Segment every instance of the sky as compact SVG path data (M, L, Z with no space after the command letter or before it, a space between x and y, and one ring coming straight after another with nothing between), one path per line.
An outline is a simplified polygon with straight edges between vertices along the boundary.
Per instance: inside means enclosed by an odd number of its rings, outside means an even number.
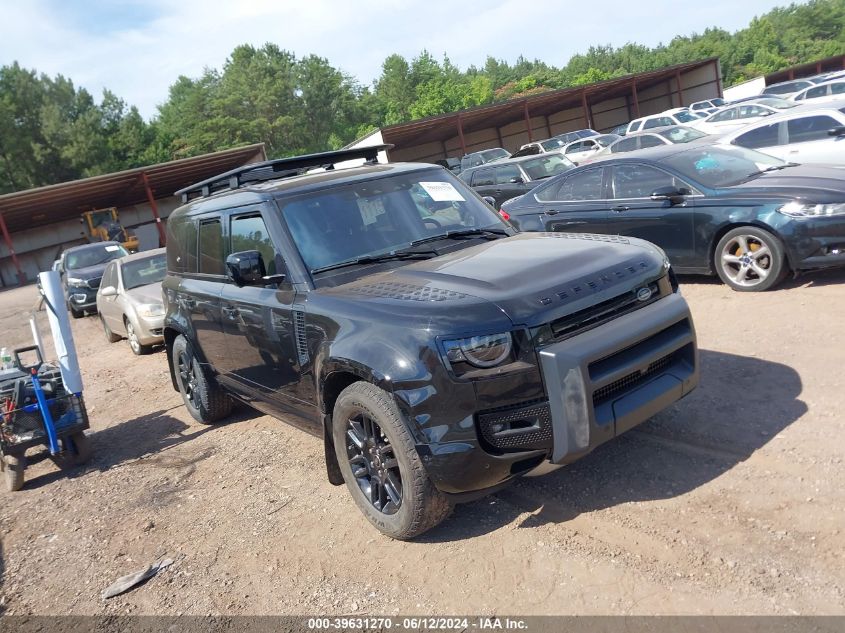
M17 61L24 67L54 76L61 73L99 98L106 87L130 104L136 105L145 118L155 117L157 105L166 101L169 87L179 76L198 77L205 67L220 68L236 45L249 44L260 46L270 41L300 57L316 53L368 86L379 76L382 62L389 54L400 53L410 60L424 48L440 60L445 53L460 68L483 65L488 55L513 63L519 55L562 67L572 55L586 51L590 45L637 43L651 46L716 25L731 32L743 28L755 16L788 2L772 0L709 0L703 3L660 0L598 0L594 2L562 0L333 0L175 0L0 0L0 66Z

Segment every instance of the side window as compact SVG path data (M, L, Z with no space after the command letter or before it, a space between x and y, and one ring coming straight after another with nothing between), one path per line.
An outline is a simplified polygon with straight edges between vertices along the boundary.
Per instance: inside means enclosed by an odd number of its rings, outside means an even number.
M197 233L195 221L191 218L182 217L172 219L167 222L168 239L167 244L167 270L174 273L197 273Z
M646 121L642 129L648 129L670 125L676 124L673 120L667 117L656 117Z
M778 124L774 123L756 128L737 137L732 143L747 148L756 148L776 146L779 144L778 139Z
M630 128L630 132L634 132L639 130L642 125L642 121L638 121L634 123L633 123Z
M565 201L588 200L598 200L603 198L602 179L603 168L597 168L585 171L563 179L560 183L546 188L537 194L537 199L545 201Z
M117 281L116 266L114 262L107 265L102 278L101 282L101 286L104 287L112 286L115 287L117 286Z
M638 137L624 139L614 144L611 149L611 153L620 153L632 151L636 150L638 145Z
M472 181L472 186L483 186L496 184L495 183L494 169L485 169L475 172Z
M713 116L710 120L712 122L722 122L732 120L736 117L737 112L737 108L730 108L721 112L720 112Z
M522 178L522 175L519 169L516 165L505 165L507 166L502 166L496 169L496 184L510 184L514 178Z
M224 248L221 223L219 219L201 221L199 231L199 273L213 275L225 275L224 254Z
M841 124L830 116L822 115L817 115L793 119L787 122L788 143L796 143L813 141L830 138L827 131Z
M230 252L234 253L243 251L256 250L261 254L268 274L276 274L275 255L275 249L271 241L264 221L260 214L243 215L232 217L230 225Z
M631 164L613 166L612 185L613 197L619 199L648 198L657 188L669 186L678 186L679 182L671 175L661 170L645 165Z
M845 94L845 82L841 83L837 83L830 86L831 94Z
M659 137L653 134L647 134L640 137L640 148L646 148L660 146L664 144Z
M768 111L758 106L754 105L749 105L740 107L739 116L740 119L745 118L764 116Z
M806 98L810 99L824 96L828 94L828 86L819 86L808 90L806 93Z

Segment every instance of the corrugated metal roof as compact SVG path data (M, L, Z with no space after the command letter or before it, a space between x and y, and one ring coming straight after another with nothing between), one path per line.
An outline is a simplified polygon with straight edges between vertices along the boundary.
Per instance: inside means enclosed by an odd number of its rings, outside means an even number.
M77 219L82 211L111 207L122 207L146 203L147 199L143 178L145 172L155 198L159 199L171 196L178 190L194 183L252 162L267 160L264 143L250 145L153 165L11 193L0 196L0 210L11 233L70 219Z

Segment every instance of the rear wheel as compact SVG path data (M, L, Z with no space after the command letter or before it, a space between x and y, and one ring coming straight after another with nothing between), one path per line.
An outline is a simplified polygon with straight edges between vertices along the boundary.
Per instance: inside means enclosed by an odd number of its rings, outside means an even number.
M219 421L230 413L232 409L232 401L226 393L212 380L206 374L187 340L182 334L175 339L171 349L171 363L178 387L186 407L194 419L203 424L211 424Z
M149 354L152 350L152 346L141 344L136 332L134 326L129 318L125 318L124 321L129 345L134 354L139 355L144 355Z
M369 383L357 382L345 389L339 396L333 411L333 439L340 470L355 503L371 523L384 534L397 539L411 539L439 524L448 516L451 506L446 496L435 487L428 477L403 419L394 401L385 391Z
M0 456L0 464L4 473L6 486L7 490L11 492L20 490L24 484L24 473L26 466L26 459L25 455L7 455L5 456Z
M732 230L725 234L716 246L714 255L716 271L725 284L738 291L748 292L768 290L781 281L788 271L782 246L777 237L765 230L750 226L743 226Z
M115 334L111 331L104 318L100 313L100 319L104 332L106 339L109 343L113 343L119 341L121 337Z

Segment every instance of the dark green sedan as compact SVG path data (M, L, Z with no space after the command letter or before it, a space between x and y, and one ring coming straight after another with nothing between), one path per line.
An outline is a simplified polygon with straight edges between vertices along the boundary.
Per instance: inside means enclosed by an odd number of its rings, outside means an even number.
M677 273L716 275L737 291L762 291L773 287L789 273L845 265L845 168L787 163L768 155L738 147L707 144L657 147L577 168L551 179L523 196L508 201L501 207L514 226L523 231L575 232L628 236L646 239L664 249Z

